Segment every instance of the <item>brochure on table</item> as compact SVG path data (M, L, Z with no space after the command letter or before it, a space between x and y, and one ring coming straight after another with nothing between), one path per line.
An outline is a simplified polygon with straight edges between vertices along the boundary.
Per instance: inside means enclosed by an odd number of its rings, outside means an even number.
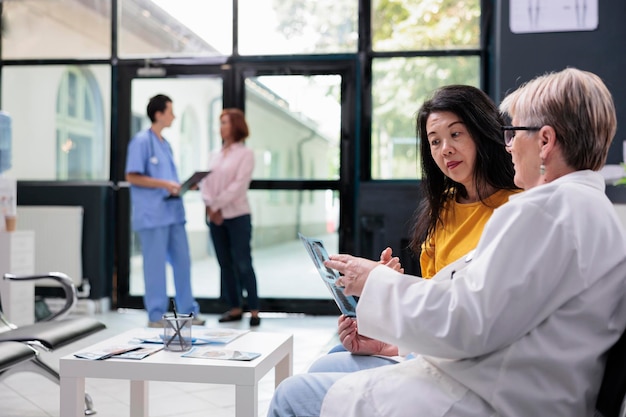
M142 346L137 349L132 350L112 356L112 358L117 359L127 359L140 360L145 358L149 356L162 350L164 346L162 345L151 345L147 346Z
M126 344L128 345L111 346L100 349L101 350L86 351L75 353L74 356L79 358L93 360L102 360L110 358L119 359L132 359L139 360L151 355L163 349L163 345L148 345Z
M249 332L249 330L245 329L215 328L208 328L201 326L192 326L192 344L195 345L218 344L226 344L236 339ZM163 333L162 331L156 334L152 331L145 331L147 333L138 335L136 338L140 343L150 343L163 344Z
M214 345L224 346L250 331L248 329L208 328L201 326L192 326L192 344L196 346L193 350L182 356L191 357L217 359L240 360L251 360L258 357L261 353L247 352L218 348ZM129 340L127 344L101 347L96 350L78 352L74 354L75 357L89 360L120 359L132 359L139 360L163 350L163 329L146 329L139 330L137 336ZM197 345L206 345L201 347Z
M182 355L182 357L208 359L229 360L250 361L260 356L260 353L225 349L217 349L213 347L196 347L187 353Z
M111 346L102 348L98 350L78 352L73 355L79 358L93 360L101 360L105 359L110 358L116 355L121 354L142 348L140 345L120 345L116 346Z

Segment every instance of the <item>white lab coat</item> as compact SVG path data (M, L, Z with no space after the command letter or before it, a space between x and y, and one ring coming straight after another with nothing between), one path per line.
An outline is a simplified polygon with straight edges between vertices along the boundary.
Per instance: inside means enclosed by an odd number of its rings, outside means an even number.
M463 387L484 400L495 416L540 416L587 417L592 415L603 371L604 353L616 341L626 326L626 237L612 205L605 195L603 178L594 171L579 171L511 197L510 201L496 210L486 226L476 251L441 270L432 280L403 276L384 266L377 267L368 278L357 308L359 333L398 345L402 351L420 352L422 359L379 369L339 380L330 390L324 401L322 416L395 416L408 415L430 417L454 415L449 408L469 398ZM395 381L389 374L395 366L404 373L424 373L424 363L434 366L433 388L452 386L441 400L406 382L411 380L399 376ZM347 395L347 385L356 383L357 377L364 395ZM376 379L386 377L384 398L377 398Z

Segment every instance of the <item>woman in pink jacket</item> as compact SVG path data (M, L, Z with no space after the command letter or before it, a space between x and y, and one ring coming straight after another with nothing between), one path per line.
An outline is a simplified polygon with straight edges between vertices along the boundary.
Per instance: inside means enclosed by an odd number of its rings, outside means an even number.
M211 157L210 166L211 173L200 184L201 193L206 207L207 221L221 271L222 296L230 309L220 317L219 322L241 321L243 310L242 289L246 290L248 307L251 313L250 326L260 325L259 310L259 302L255 272L253 268L250 243L252 231L250 209L247 194L254 167L254 152L245 146L245 140L250 135L243 111L235 108L227 108L222 111L220 118L220 131L223 141L222 149Z

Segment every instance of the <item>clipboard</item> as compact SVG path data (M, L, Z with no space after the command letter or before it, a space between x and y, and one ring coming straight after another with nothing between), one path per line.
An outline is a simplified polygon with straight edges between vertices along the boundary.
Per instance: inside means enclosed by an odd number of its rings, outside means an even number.
M317 269L322 279L331 293L342 314L349 317L356 317L356 309L358 298L354 296L348 296L343 293L343 288L336 285L336 281L339 277L339 273L335 270L327 267L322 263L330 258L321 240L317 240L309 238L299 233L298 234Z
M198 183L211 172L209 171L196 171L183 183L181 185L178 195L169 195L164 199L173 199L182 197L183 194L187 192L190 188Z

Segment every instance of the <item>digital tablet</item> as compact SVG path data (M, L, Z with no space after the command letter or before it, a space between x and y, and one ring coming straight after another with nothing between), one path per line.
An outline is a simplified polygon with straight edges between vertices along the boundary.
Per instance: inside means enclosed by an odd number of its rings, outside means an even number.
M179 198L193 186L200 182L204 177L210 173L210 171L197 171L189 177L185 182L181 184L180 190L177 195L170 195L166 197L166 199Z
M351 317L356 317L356 307L358 299L353 296L348 296L343 293L343 288L337 286L336 281L339 277L339 273L335 270L327 267L322 263L326 260L330 260L328 254L321 240L311 239L299 233L298 234L317 269L322 279L331 293L342 314Z

